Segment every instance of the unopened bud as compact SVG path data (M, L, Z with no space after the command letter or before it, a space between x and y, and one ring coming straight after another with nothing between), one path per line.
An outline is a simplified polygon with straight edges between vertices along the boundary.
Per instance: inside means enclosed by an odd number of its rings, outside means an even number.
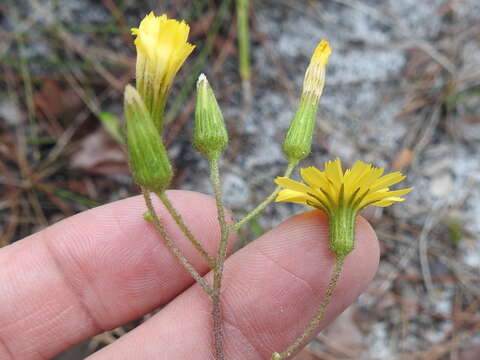
M303 89L299 105L296 113L289 127L283 146L284 153L289 161L298 161L308 156L311 150L312 139L315 126L316 117L319 101L324 88L326 67L331 50L329 44L326 40L322 40L315 50L305 74Z
M172 176L172 170L167 153L159 133L151 118L151 116L138 92L134 87L127 85L125 92L124 107L127 129L127 142L129 159L129 163L135 182L148 190L155 192L160 192L165 190L169 186Z
M193 134L194 146L198 151L210 159L218 156L224 151L228 144L228 135L226 130L223 116L212 89L205 75L201 74L197 83L197 100L195 112L195 125Z

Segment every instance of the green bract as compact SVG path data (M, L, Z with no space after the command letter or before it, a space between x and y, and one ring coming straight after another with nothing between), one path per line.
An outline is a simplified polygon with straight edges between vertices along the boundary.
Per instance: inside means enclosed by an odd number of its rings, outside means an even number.
M169 185L172 177L172 170L165 147L157 129L153 122L149 113L139 93L134 87L127 85L125 92L125 98L124 107L127 129L127 140L129 163L135 182L146 189L151 191L158 192L164 191Z
M299 161L308 156L310 152L315 124L318 105L318 101L308 95L302 95L298 109L290 125L283 144L283 150L286 156L289 161Z
M195 148L209 159L216 158L224 151L228 144L228 135L225 126L224 119L212 89L209 84L205 75L201 74L197 83L197 100L195 112L195 125L193 135L193 139Z

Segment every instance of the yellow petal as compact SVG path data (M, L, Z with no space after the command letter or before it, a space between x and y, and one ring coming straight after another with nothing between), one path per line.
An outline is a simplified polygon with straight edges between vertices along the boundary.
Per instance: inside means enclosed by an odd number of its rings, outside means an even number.
M389 174L388 174L378 179L377 180L371 187L371 191L376 191L382 188L385 188L395 184L401 181L407 177L405 176L399 172L394 172Z
M405 200L404 198L398 197L389 197L371 204L373 206L384 207L389 206L395 202L401 202Z
M353 194L359 188L359 184L364 175L368 173L371 168L371 165L357 160L351 170L349 169L346 170L344 178L345 190L345 198L348 200L353 200L351 198Z
M275 200L277 202L283 201L288 202L298 203L302 204L306 204L306 201L310 198L307 194L290 190L286 189L280 191Z
M341 161L338 157L336 160L328 162L325 165L325 171L327 178L329 178L334 184L338 184L338 188L339 187L343 181L343 174L341 165Z
M362 201L359 205L359 208L362 208L368 205L370 205L378 201L392 197L398 197L402 195L404 195L410 192L413 188L404 188L406 189L402 189L393 191L378 191L374 193L367 195Z
M328 181L326 177L324 172L321 171L315 167L312 166L310 167L300 169L300 173L303 180L310 186L316 188L322 188L328 186Z
M276 183L284 188L295 191L305 193L311 192L312 190L311 188L300 182L295 181L287 177L278 177L275 179L275 183Z

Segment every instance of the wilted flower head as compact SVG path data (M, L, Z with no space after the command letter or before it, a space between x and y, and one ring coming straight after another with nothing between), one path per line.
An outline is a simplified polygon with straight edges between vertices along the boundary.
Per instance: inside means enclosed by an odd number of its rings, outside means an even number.
M300 102L295 115L290 125L283 144L283 150L289 162L297 162L310 154L313 134L315 126L317 111L318 107L325 83L326 69L327 62L332 50L327 40L321 40L314 51L305 74Z
M305 74L304 81L303 93L313 95L318 101L323 91L325 81L325 75L327 62L332 50L328 41L326 40L321 40L317 46L311 58L311 60Z
M136 36L135 42L137 53L136 73L137 89L143 98L147 107L151 113L153 119L160 131L162 123L163 110L167 95L176 74L186 59L193 50L195 46L187 42L190 28L184 21L180 22L174 19L168 19L167 15L156 16L152 11L141 22L138 28L132 28L132 34Z

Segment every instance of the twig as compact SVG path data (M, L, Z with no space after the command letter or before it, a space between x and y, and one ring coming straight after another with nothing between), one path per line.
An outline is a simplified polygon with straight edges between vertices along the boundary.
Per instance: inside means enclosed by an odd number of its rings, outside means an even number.
M444 200L439 200L434 205L432 211L425 221L421 232L419 238L419 247L418 245L420 264L423 278L425 286L429 295L431 296L433 292L433 284L427 255L428 249L428 236L430 232L439 221L439 215L438 217L439 210L444 204Z

